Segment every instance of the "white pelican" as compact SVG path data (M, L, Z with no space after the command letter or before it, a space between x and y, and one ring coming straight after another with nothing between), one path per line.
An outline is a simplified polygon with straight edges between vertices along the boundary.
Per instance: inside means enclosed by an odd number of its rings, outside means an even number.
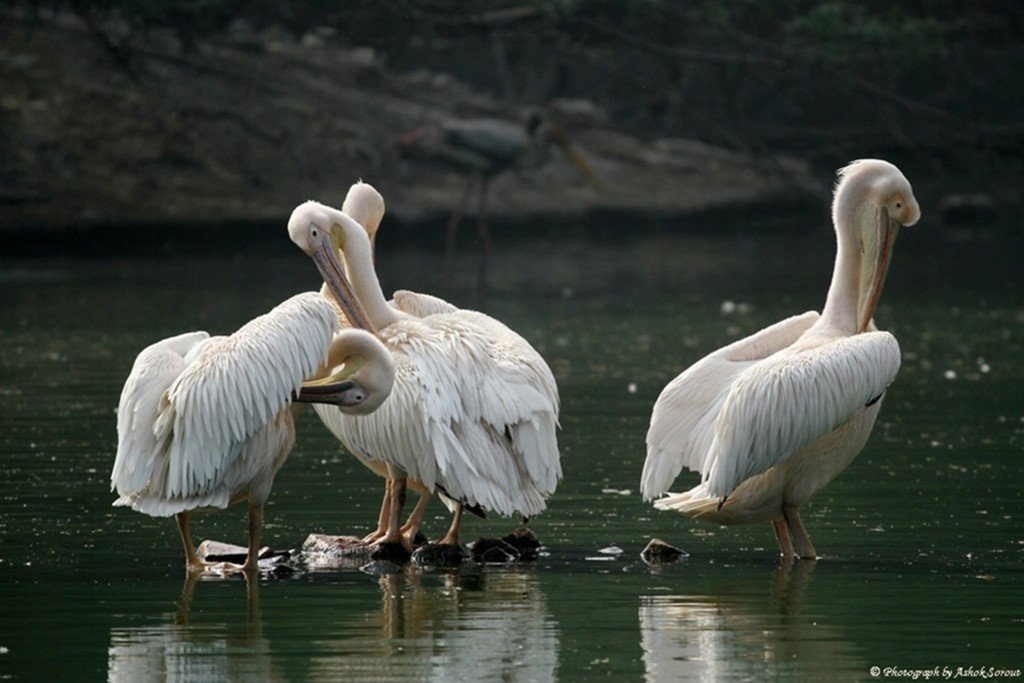
M421 482L430 492L439 489L458 503L451 528L439 543L457 546L463 505L476 505L502 514L531 516L545 509L547 496L554 492L561 474L555 431L557 423L557 391L550 370L535 350L501 323L482 314L458 309L417 318L388 304L383 295L373 267L370 241L364 228L346 213L311 201L295 209L289 223L290 238L315 261L330 289L346 297L349 277L358 302L396 362L396 377L391 399L375 414L359 421L335 413L328 425L351 452L388 463L392 502L386 533L377 543L408 543L400 532L399 517L407 477Z
M840 170L832 211L837 238L837 254L832 281L822 315L812 311L782 321L706 356L667 385L655 404L647 437L647 454L640 487L646 501L664 494L683 467L702 473L701 483L685 493L671 493L655 501L656 508L676 511L693 518L728 525L772 521L783 554L810 558L817 555L799 516L799 508L848 466L865 444L880 409L882 394L895 377L901 361L898 343L891 333L876 331L872 319L881 292L898 226L916 224L921 214L909 183L896 166L881 160L859 160Z
M274 476L289 455L295 439L293 419L289 407L295 391L299 401L326 401L355 416L373 412L388 396L394 376L393 362L381 343L367 331L351 329L332 339L338 323L332 304L315 291L294 296L226 337L211 337L205 332L190 332L153 343L139 354L122 390L118 411L118 449L110 480L120 497L114 503L154 516L176 516L189 570L201 570L205 565L198 557L190 537L189 512L196 509L223 508L247 498L249 505L249 548L244 570L256 571L264 505L270 494ZM336 374L314 382L301 384L326 360L332 369L342 365Z

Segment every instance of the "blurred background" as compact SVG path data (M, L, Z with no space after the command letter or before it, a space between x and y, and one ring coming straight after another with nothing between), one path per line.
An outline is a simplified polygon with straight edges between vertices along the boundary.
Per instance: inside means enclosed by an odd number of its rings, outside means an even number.
M483 210L491 225L547 237L555 232L591 236L627 230L702 231L723 214L755 217L752 228L803 212L807 226L825 226L834 170L854 158L877 155L897 163L913 182L928 221L949 226L944 235L957 241L1017 241L1024 143L1024 7L1012 0L883 2L575 0L466 3L438 0L406 1L77 0L72 2L4 2L0 8L0 235L0 255L126 253L197 247L196 230L208 249L218 242L213 226L245 226L249 242L279 238L289 210L308 197L339 206L349 184L360 177L381 189L389 206L389 239L441 248L448 218L463 205L468 224ZM416 131L442 128L490 118L530 135L525 147L498 160L465 159L473 132L444 151ZM486 209L481 209L473 179L488 178Z

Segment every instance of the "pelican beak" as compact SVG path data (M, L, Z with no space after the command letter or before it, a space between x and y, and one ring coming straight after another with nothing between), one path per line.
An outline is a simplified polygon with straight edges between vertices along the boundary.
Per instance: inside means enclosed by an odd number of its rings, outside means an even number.
M293 396L293 400L297 402L318 403L328 403L347 407L357 405L366 399L368 392L359 382L351 379L365 363L365 359L354 356L348 359L338 372L323 378L304 381L298 393Z
M332 295L352 326L364 329L372 333L376 331L354 294L337 255L340 251L341 233L339 226L334 225L328 233L321 231L317 237L312 239L317 240L308 253L313 260Z
M858 334L868 329L879 301L892 254L893 246L901 224L890 216L888 211L884 206L878 210L876 229L869 232L867 240L863 242L861 281L858 308Z
M350 397L354 391L358 391L363 389L359 383L353 380L347 380L339 382L333 381L333 377L329 377L322 380L314 380L302 383L300 392L292 395L295 402L336 404L340 405L351 405L352 401Z

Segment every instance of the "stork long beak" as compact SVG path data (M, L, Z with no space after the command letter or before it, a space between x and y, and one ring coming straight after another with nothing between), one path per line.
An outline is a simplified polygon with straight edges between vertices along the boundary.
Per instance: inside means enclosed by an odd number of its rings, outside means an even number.
M313 239L318 242L312 246L309 254L334 298L352 326L376 333L375 329L353 292L344 270L337 256L340 246L340 228L333 226L327 234L322 231Z
M870 240L865 243L862 259L858 312L858 333L864 332L870 324L880 298L891 257L894 243L901 224L890 217L887 209L883 206L878 212L876 230L870 234Z
M568 135L562 127L553 124L547 138L562 150L570 161L580 169L595 188L600 192L606 192L606 187L604 183L592 167L583 152L574 144L570 140Z

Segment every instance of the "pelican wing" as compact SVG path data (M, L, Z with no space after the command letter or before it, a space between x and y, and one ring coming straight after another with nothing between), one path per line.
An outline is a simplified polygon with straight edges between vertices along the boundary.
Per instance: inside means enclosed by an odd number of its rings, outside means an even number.
M715 421L714 436L703 472L710 494L715 497L726 496L745 480L785 461L790 455L847 422L880 397L898 373L901 352L894 336L886 332L866 332L793 353L782 353L750 366L735 379Z
M165 454L164 467L152 485L167 497L200 495L217 487L246 442L276 414L290 403L293 391L298 391L304 378L310 376L325 359L338 320L331 303L317 293L311 292L295 296L246 324L233 334L209 343L168 389L153 428L159 447Z
M425 319L406 318L382 331L382 338L395 359L396 377L391 395L374 414L353 417L327 406L315 406L326 426L360 457L391 462L432 491L439 483L454 498L507 515L517 511L528 515L542 511L561 474L555 435L558 409L553 377L537 353L533 360L512 337L499 337L489 328L475 322L482 314L460 310L450 314L436 314Z
M196 331L165 339L150 345L138 355L121 393L117 413L118 448L111 476L111 488L121 495L128 495L142 488L148 483L156 461L157 442L152 428L157 417L162 396L185 368L185 355L198 344L209 338L209 333Z
M459 310L456 306L440 298L427 294L403 290L394 291L393 300L388 303L398 310L413 316L421 318L440 313L452 313Z
M704 474L715 434L716 419L736 379L751 366L789 346L819 319L819 313L811 311L786 319L715 351L691 366L667 385L655 403L647 436L647 455L641 478L641 491L645 500L650 500L666 492L684 467Z

